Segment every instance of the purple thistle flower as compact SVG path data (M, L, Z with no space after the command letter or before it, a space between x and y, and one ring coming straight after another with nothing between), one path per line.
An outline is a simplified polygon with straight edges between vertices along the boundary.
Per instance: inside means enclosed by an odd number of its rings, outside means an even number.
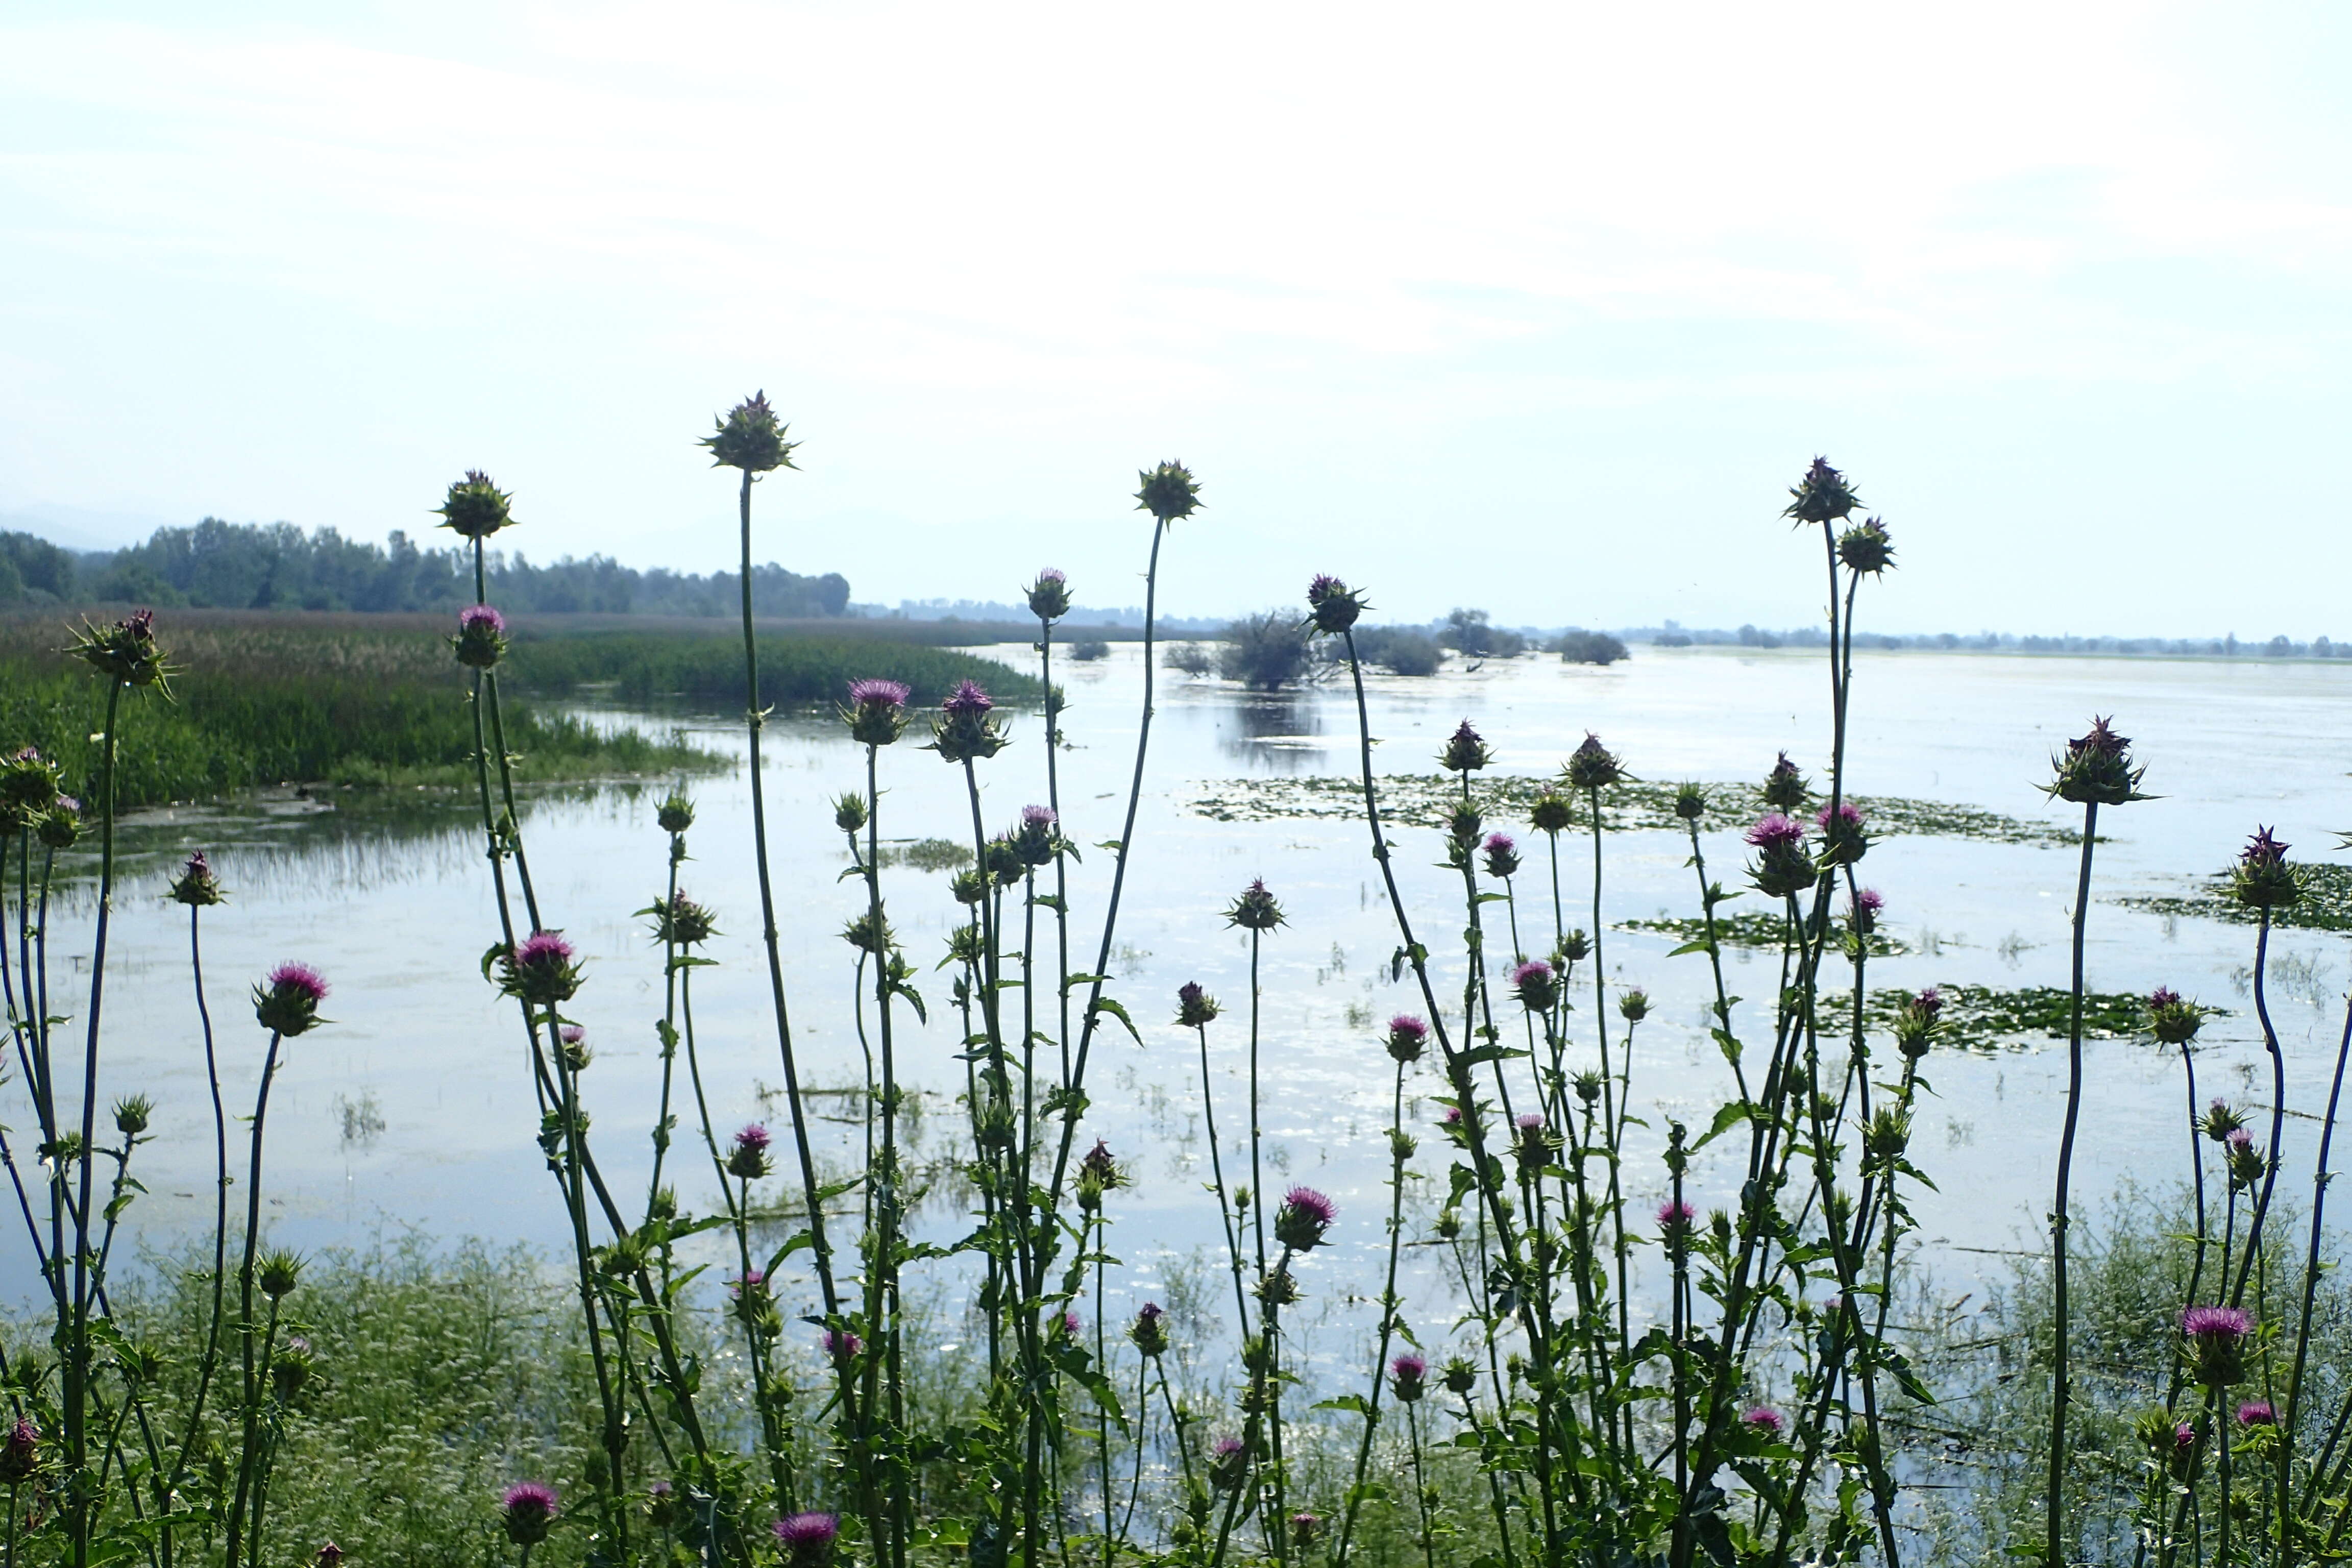
M515 963L526 969L566 963L574 956L574 949L559 932L539 930L523 940L515 949Z
M286 963L272 970L253 994L257 1019L263 1027L289 1037L302 1035L320 1021L317 1009L330 991L326 982L312 966L299 963Z
M976 719L988 713L993 708L993 701L977 683L965 679L942 703L942 710L954 719Z
M1277 1237L1288 1250L1305 1252L1323 1243L1326 1233L1338 1217L1338 1207L1331 1198L1314 1189L1301 1185L1287 1190L1276 1216L1275 1229Z
M1062 1317L1061 1327L1064 1333L1073 1339L1079 1337L1083 1328L1082 1321L1076 1312L1065 1312Z
M1024 806L1021 816L1023 828L1035 831L1049 831L1056 826L1058 819L1054 810L1048 806L1038 805Z
M2275 866L2284 861L2285 853L2292 846L2275 839L2273 829L2268 826L2261 826L2240 856L2241 862L2248 866Z
M1517 998L1528 1010L1540 1013L1549 1012L1558 999L1558 977L1551 965L1544 961L1530 959L1514 967L1510 973L1511 985Z
M851 680L848 687L849 698L852 704L857 706L878 705L895 709L904 708L911 697L910 689L904 683L883 678L868 678Z
M1852 829L1859 829L1864 823L1864 815L1852 801L1840 801L1833 811L1826 805L1816 814L1815 822L1825 832L1833 831L1833 826Z
M2194 1447L2197 1439L2194 1427L2187 1422L2176 1424L2174 1434L2174 1444L2177 1451L2185 1451Z
M730 1290L739 1300L747 1295L757 1296L764 1292L766 1279L765 1273L755 1266L744 1270L740 1278L729 1283Z
M2168 986L2159 986L2151 994L2148 1000L2148 1006L2151 1011L2178 1006L2181 1000L2178 993Z
M1424 1394L1428 1368L1425 1359L1418 1354L1408 1352L1397 1355L1391 1361L1389 1368L1392 1391L1399 1401L1410 1404L1419 1401Z
M737 1148L765 1152L771 1143L772 1135L765 1124L754 1123L744 1127L734 1136Z
M2181 1331L2185 1337L2200 1342L2241 1342L2252 1333L2252 1324L2248 1315L2240 1310L2224 1306L2189 1307L2181 1316Z
M836 1360L845 1360L855 1357L864 1347L859 1336L847 1331L829 1331L823 1335L821 1344L827 1354Z
M1516 1124L1523 1133L1529 1132L1540 1133L1544 1130L1545 1124L1544 1117L1540 1113L1529 1112L1518 1115L1516 1120Z
M1463 1124L1464 1115L1462 1109L1458 1106L1450 1106L1445 1110L1442 1118L1442 1124L1450 1129L1459 1128Z
M1240 1438L1230 1435L1214 1439L1211 1447L1211 1454L1217 1458L1226 1458L1243 1452L1244 1445Z
M460 610L457 621L460 636L470 632L491 637L503 636L507 628L501 614L488 604L478 604Z
M1849 921L1857 931L1866 934L1874 931L1884 912L1885 900L1875 889L1864 888L1856 890L1849 901L1848 911Z
M1935 986L1929 986L1918 993L1912 1003L1914 1008L1931 1020L1939 1014L1943 1004L1940 989Z
M811 1511L777 1519L772 1527L777 1542L785 1553L789 1568L821 1568L831 1561L838 1534L838 1519L834 1514Z
M1507 854L1516 850L1516 841L1509 836L1499 832L1489 835L1484 846L1487 853L1494 854L1499 851Z
M559 1031L559 1037L562 1044L569 1046L577 1046L583 1044L585 1038L585 1031L583 1026L576 1025L563 1025Z
M1428 1030L1426 1024L1416 1016L1409 1015L1398 1015L1391 1018L1388 1026L1387 1047L1392 1058L1401 1063L1409 1063L1418 1059L1424 1051Z
M519 1545L531 1545L544 1540L560 1509L560 1497L554 1489L541 1482L528 1481L512 1484L502 1496L501 1508L504 1527L510 1541Z
M1656 1218L1662 1232L1672 1235L1687 1230L1695 1219L1696 1210L1688 1202L1677 1202L1670 1200L1657 1210Z
M2236 1418L2241 1426L2248 1428L2276 1425L2276 1415L2274 1408L2269 1401L2256 1400L2242 1404L2237 1410Z
M314 967L306 963L291 962L280 965L268 973L266 984L274 991L283 990L300 996L314 1006L322 1002L329 994L329 986Z
M1805 831L1801 824L1782 813L1773 812L1765 816L1746 830L1744 837L1747 843L1760 849L1792 848L1801 844Z
M1767 1437L1775 1438L1780 1436L1783 1428L1783 1419L1780 1413L1769 1407L1759 1405L1750 1408L1742 1414L1740 1419L1743 1425Z

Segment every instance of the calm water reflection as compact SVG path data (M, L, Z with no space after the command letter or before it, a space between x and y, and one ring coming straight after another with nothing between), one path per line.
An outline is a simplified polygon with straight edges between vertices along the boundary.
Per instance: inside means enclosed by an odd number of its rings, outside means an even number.
M532 1141L537 1118L513 1018L479 975L496 925L478 833L461 797L336 795L154 813L131 830L109 979L105 1096L143 1090L161 1102L133 1223L157 1247L194 1231L209 1210L209 1120L186 963L186 913L161 898L166 868L190 847L208 847L234 900L205 921L206 968L235 1097L248 1103L264 1042L242 1001L250 980L284 957L313 961L331 978L333 1025L298 1043L272 1102L268 1211L288 1243L310 1248L403 1228L563 1243L562 1216ZM1395 937L1356 822L1210 823L1182 809L1203 780L1349 770L1355 719L1344 687L1266 698L1166 674L1114 985L1145 1037L1103 1040L1091 1123L1145 1178L1115 1205L1139 1291L1213 1237L1192 1042L1170 1024L1176 985L1198 978L1231 1009L1213 1032L1221 1103L1240 1093L1246 950L1220 910L1249 878L1265 876L1290 913L1268 944L1265 1002L1270 1164L1340 1199L1345 1242L1311 1260L1324 1285L1368 1287L1381 1239L1387 1067L1369 1024L1418 1002L1386 975ZM2258 820L2317 853L2351 816L2340 718L2347 671L2331 666L1862 654L1852 777L1860 791L1944 799L2040 818L2049 752L2098 710L2137 739L2159 799L2103 817L2102 894L2168 890L2223 862ZM1822 658L1795 651L1650 650L1606 671L1531 658L1420 681L1377 678L1372 711L1382 770L1424 773L1444 735L1466 714L1488 734L1502 771L1549 773L1591 727L1644 778L1757 778L1783 746L1818 774L1827 739ZM659 954L632 914L661 890L666 847L642 784L535 795L523 822L542 901L589 961L579 1010L598 1052L587 1080L601 1161L622 1187L644 1167L658 1078ZM1873 984L2064 984L2073 858L2065 850L1898 837L1875 846L1864 866L1914 954L1873 966ZM2063 1083L2063 1050L1934 1058L1913 1150L1943 1189L1919 1200L1924 1239L1959 1277L2040 1223ZM788 975L807 1077L827 1089L860 1081L844 922L864 907L831 821L831 795L857 783L862 764L835 723L781 716L771 728L769 794ZM726 1127L772 1112L777 1054L763 997L745 779L740 767L694 782L700 807L685 885L720 911L723 932L697 984L706 1073ZM2199 1070L2212 1090L2256 1099L2246 931L2100 905L2094 911L2090 977L2101 990L2172 985L2231 1008ZM1090 953L1134 741L1139 650L1122 645L1104 662L1071 667L1062 802L1086 860L1076 873L1074 950ZM1611 932L1612 983L1643 984L1657 1002L1636 1051L1634 1099L1661 1137L1667 1115L1704 1121L1727 1077L1705 1031L1705 960L1665 958L1671 939ZM2095 1042L2080 1184L2173 1181L2182 1157L2179 1065L2133 1042ZM941 874L895 870L885 890L933 1005L928 1029L900 1022L906 1076L932 1093L934 1147L952 1148L957 1031L935 962L957 913ZM2324 1090L2347 971L2340 940L2288 932L2274 942L2292 1104L2310 1108ZM884 755L886 837L967 837L961 777L909 740ZM1692 911L1685 846L1670 834L1627 834L1609 846L1610 918ZM1016 713L1013 746L982 769L986 818L1000 826L1045 792L1040 719ZM1407 836L1399 872L1427 931L1458 926L1458 886L1426 834ZM1738 823L1717 823L1707 848L1718 870L1736 880ZM57 951L87 949L88 904L68 899ZM723 719L686 720L706 744L740 756L740 739ZM1636 1204L1653 1202L1664 1173L1642 1152L1628 1169ZM1735 991L1769 995L1763 963L1733 960ZM1589 896L1586 851L1567 847L1571 906ZM23 1295L31 1262L11 1233L6 1279ZM674 1164L690 1204L705 1165ZM847 1122L818 1121L849 1160Z

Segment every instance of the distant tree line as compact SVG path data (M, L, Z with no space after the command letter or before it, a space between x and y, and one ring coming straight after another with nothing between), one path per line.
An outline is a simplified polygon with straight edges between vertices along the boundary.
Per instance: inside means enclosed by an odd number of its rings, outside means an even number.
M474 601L471 557L461 546L423 547L399 531L383 545L345 538L331 527L307 533L292 524L236 524L209 517L194 526L161 528L143 543L111 552L76 553L28 533L0 531L0 605L105 602L195 607L385 612L446 609ZM504 611L719 616L740 613L740 576L730 570L701 574L630 568L600 554L536 564L521 554L498 552L488 558L490 597ZM753 568L754 612L771 617L839 616L846 609L850 585L839 574L803 576L772 563Z
M2236 636L2178 638L2021 635L1986 631L1974 634L1856 634L1855 647L1864 648L2126 656L2311 658L2352 658L2352 644L2336 642L2323 634L2306 642L2278 635L2266 639L2241 639ZM1656 647L1738 646L1766 648L1825 647L1828 636L1821 626L1769 631L1747 624L1734 630L1686 628L1669 621L1664 627L1629 630L1624 637Z

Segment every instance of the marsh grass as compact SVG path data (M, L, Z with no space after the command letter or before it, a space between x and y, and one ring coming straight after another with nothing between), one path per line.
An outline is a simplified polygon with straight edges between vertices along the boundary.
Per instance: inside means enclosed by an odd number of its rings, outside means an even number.
M740 708L747 693L740 637L714 633L644 633L625 631L580 633L517 639L502 672L526 689L550 691L600 685L632 701L683 700ZM1033 702L1043 696L1037 679L1000 661L940 647L887 642L872 637L829 635L763 638L759 647L759 688L763 704L835 704L854 679L888 679L907 684L916 706L935 706L964 679L978 679L1003 700Z
M265 617L217 616L173 631L176 701L131 704L123 708L117 802L126 809L289 782L373 786L457 785L470 777L474 731L462 682L451 665L445 632L376 623L410 617L310 616L292 626ZM64 631L46 620L15 617L0 622L0 731L61 762L70 784L93 779L98 762L90 713L100 688L94 676L58 658ZM708 770L719 759L677 736L592 726L572 716L522 709L508 714L508 740L526 780L540 784L619 775Z
M2041 1530L2050 1410L2053 1307L2048 1258L2039 1249L2020 1252L2008 1268L1973 1291L1953 1278L1914 1274L1903 1307L1914 1328L1913 1355L1939 1400L1934 1406L1899 1405L1888 1415L1919 1468L1914 1519L1930 1562L1950 1565L2002 1563ZM2132 1428L2141 1412L2163 1406L2193 1262L2193 1202L2184 1191L2128 1186L2077 1222L2069 1246L2074 1395L2070 1404L2068 1511L2072 1562L2102 1564L2135 1562L2134 1523L2148 1460ZM2305 1397L2319 1412L2338 1409L2352 1384L2352 1289L2332 1265L2322 1272ZM2283 1251L2263 1273L2263 1292L2279 1316L2300 1286L2300 1260ZM2283 1234L2298 1234L2309 1218L2281 1205L2272 1216ZM2240 1396L2273 1396L2268 1371Z

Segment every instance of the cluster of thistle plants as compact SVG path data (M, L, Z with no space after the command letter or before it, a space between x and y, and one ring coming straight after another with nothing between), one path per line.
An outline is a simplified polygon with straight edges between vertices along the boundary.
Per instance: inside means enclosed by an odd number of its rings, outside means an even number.
M451 651L466 668L479 816L499 927L483 955L528 1042L540 1142L572 1238L568 1289L594 1380L584 1496L523 1476L483 1504L482 1548L609 1564L973 1565L1468 1563L1483 1568L1846 1563L1909 1547L1897 1408L1931 1402L1900 1350L1891 1311L1912 1203L1929 1179L1911 1163L1910 1128L1937 1033L1939 999L1909 997L1890 1031L1864 1018L1872 937L1885 917L1860 871L1871 827L1848 785L1855 600L1893 546L1837 469L1816 460L1784 515L1820 531L1830 591L1829 737L1825 778L1811 781L1783 753L1763 779L1769 810L1754 823L1724 824L1698 784L1676 795L1712 988L1709 1020L1732 1091L1702 1127L1636 1115L1641 989L1612 989L1604 801L1636 780L1590 734L1525 814L1536 845L1493 828L1481 808L1488 743L1468 720L1439 757L1459 800L1433 843L1415 846L1391 827L1374 767L1357 626L1366 596L1329 575L1308 587L1302 627L1337 648L1359 721L1364 828L1421 1009L1398 1015L1362 1046L1393 1066L1385 1214L1342 1215L1330 1197L1267 1188L1261 1133L1260 943L1286 922L1262 880L1224 912L1246 936L1246 1163L1227 1168L1209 1037L1223 1010L1198 984L1178 993L1174 1022L1193 1033L1233 1357L1213 1400L1179 1392L1170 1311L1147 1301L1122 1326L1106 1322L1118 1196L1129 1176L1088 1128L1090 1076L1108 1030L1141 1036L1108 987L1149 755L1160 552L1202 503L1180 464L1142 474L1137 501L1150 518L1141 721L1106 895L1094 919L1075 909L1057 760L1056 626L1071 605L1062 574L1041 572L1029 591L1046 696L1041 802L992 831L980 784L1014 739L988 695L968 681L932 715L880 679L853 683L839 708L864 777L834 807L864 908L845 931L866 1066L860 1164L826 1176L792 1021L771 871L751 584L754 483L791 467L793 444L762 395L729 413L704 444L738 471L751 846L787 1128L715 1122L694 1024L694 984L721 917L682 888L694 804L681 790L656 813L667 878L643 916L665 963L650 1176L624 1192L605 1178L583 1089L594 1058L570 1011L590 976L533 878L502 717L506 621L487 602L458 616ZM37 1148L0 1147L49 1295L47 1352L11 1345L0 1372L14 1425L0 1444L5 1562L258 1564L316 1552L269 1540L272 1459L315 1361L298 1328L300 1259L263 1247L261 1174L271 1079L284 1045L322 1024L325 982L298 963L252 991L261 1084L247 1135L243 1216L233 1215L229 1117L212 1073L219 1193L212 1238L210 1334L194 1376L171 1375L118 1320L106 1287L152 1107L142 1098L99 1125L101 1010L116 824L109 776L127 694L165 699L172 670L146 616L85 629L70 650L105 682L100 767L85 805L38 754L0 763L0 900L13 1062L37 1126ZM2200 1009L2160 990L2147 1008L2189 1074L2198 1267L2147 1445L2142 1550L2158 1563L2277 1563L2342 1556L2352 1408L2321 1411L2305 1400L2335 1093L2324 1120L2309 1234L2301 1259L2268 1226L2285 1115L2284 1061L2263 989L2271 913L2299 894L2298 876L2266 829L2241 860L2232 894L2258 915L2254 998L2276 1083L2267 1142L2193 1084ZM888 917L883 816L886 765L957 770L969 803L971 864L949 883L961 913L940 963L957 1024L969 1226L951 1244L919 1234L906 1133L905 1018L929 1020L921 974ZM2100 809L2140 798L2141 768L2104 720L2070 744L2048 788L2084 808L2075 914L2073 1072L2052 1217L2056 1324L2047 1536L2012 1550L2055 1564L2075 1557L2061 1483L2068 1463L2067 1177L2083 1100L2082 942ZM1351 1389L1307 1405L1295 1312L1318 1276L1298 1264L1349 1226L1381 1227L1385 1276ZM51 996L49 889L58 858L95 825L99 906L82 1015ZM945 1398L914 1373L932 1348L909 1293L949 1278L970 1286L985 1368L971 1398ZM1730 900L1753 897L1778 922L1777 987L1757 1003L1729 994L1717 934ZM1458 877L1461 927L1443 955L1418 936L1394 857L1432 850ZM478 590L510 498L478 472L448 488L444 521L471 544ZM201 968L201 919L225 894L200 853L168 888L189 910L191 973L208 1066L217 1061ZM1398 1289L1407 1245L1430 1246L1451 1283L1446 1313L1412 1314ZM1702 832L1738 827L1751 853L1732 889L1709 870ZM1662 1173L1668 1200L1653 1212L1628 1199ZM1407 1120L1412 1100L1441 1107L1434 1129Z

